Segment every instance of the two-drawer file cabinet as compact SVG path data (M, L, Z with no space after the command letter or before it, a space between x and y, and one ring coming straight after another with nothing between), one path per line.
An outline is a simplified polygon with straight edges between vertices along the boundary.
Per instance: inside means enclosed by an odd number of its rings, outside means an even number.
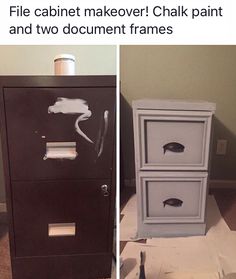
M205 216L209 154L211 137L211 127L212 119L215 109L215 104L207 102L195 102L176 100L152 100L148 99L133 101L133 114L134 130L135 152L136 184L138 212L138 236L143 237L193 235L201 235L205 233L206 224Z
M1 105L1 130L5 176L7 204L10 226L10 242L13 279L68 279L87 278L91 279L110 277L111 273L113 233L113 225L115 190L115 152L114 148L115 136L115 76L10 76L0 77Z

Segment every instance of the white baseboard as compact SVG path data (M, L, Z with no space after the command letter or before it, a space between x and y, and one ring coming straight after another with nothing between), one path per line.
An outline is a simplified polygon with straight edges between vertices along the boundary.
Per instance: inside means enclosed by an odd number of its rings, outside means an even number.
M209 187L211 188L215 188L230 189L236 189L236 180L210 180L209 183Z
M0 214L2 212L6 212L7 211L6 207L6 203L0 203Z
M209 183L209 187L211 188L215 188L232 189L236 189L236 180L210 180ZM124 179L125 187L135 187L135 179Z

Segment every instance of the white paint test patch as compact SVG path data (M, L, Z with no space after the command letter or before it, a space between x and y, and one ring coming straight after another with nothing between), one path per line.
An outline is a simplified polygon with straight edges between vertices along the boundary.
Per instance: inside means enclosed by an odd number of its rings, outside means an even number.
M106 109L106 111L104 111L104 116L103 114L104 120L104 130L103 135L101 141L101 143L98 154L98 156L99 158L101 154L102 154L104 146L104 142L106 134L107 134L108 126L108 117L109 113Z
M58 98L54 105L48 107L48 113L53 113L74 114L82 114L76 120L75 124L75 128L76 132L86 139L88 142L93 143L93 141L81 130L79 126L79 122L87 120L91 117L92 113L89 109L89 107L86 100L80 99L70 99L62 97Z

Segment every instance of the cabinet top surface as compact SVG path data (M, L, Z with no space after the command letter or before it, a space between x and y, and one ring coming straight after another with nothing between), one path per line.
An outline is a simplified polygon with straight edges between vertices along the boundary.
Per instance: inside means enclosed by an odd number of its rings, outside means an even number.
M201 100L197 100L177 99L140 99L138 100L133 100L132 105L133 109L144 109L171 110L181 110L202 111L210 111L214 112L216 109L216 104L214 103L209 102Z
M116 75L109 75L79 76L75 75L71 76L57 76L53 75L47 76L32 76L23 75L19 76L0 76L0 87L116 87Z

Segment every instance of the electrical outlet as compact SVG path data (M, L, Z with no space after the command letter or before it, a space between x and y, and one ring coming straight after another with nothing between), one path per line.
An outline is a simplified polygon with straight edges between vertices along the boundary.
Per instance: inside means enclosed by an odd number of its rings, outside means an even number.
M218 141L217 139L217 145L216 154L219 155L224 155L226 154L227 146L227 140L223 139L219 139Z

